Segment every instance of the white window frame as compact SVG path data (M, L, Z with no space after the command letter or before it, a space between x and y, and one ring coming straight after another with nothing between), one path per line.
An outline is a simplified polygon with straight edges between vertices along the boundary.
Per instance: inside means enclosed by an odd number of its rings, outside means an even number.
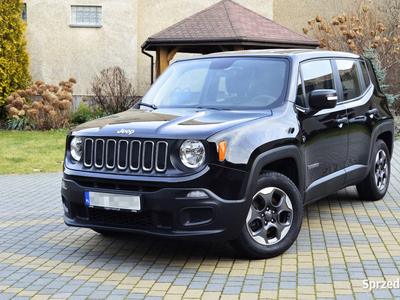
M102 27L102 6L98 5L71 5L71 20L70 27L85 27L98 28ZM81 13L82 15L78 20L78 14Z

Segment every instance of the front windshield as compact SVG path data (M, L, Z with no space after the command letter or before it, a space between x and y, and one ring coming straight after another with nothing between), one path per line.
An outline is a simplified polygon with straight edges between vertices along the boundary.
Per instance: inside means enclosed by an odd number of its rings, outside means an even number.
M180 61L170 66L153 85L141 102L153 105L159 108L197 107L202 108L229 109L261 109L279 106L284 99L287 83L288 61L284 59L234 57L232 58L215 58Z

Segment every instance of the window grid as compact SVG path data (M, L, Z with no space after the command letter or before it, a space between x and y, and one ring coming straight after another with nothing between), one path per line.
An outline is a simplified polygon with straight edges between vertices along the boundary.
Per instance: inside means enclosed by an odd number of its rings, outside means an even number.
M71 25L80 26L101 26L102 24L102 7L100 6L72 6L71 9L72 14L71 17Z

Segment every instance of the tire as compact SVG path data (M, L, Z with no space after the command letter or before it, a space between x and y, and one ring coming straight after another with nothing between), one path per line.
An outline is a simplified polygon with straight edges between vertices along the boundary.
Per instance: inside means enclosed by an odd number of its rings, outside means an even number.
M257 181L256 187L245 223L237 239L229 242L238 251L250 258L257 259L271 258L282 254L294 243L300 231L303 217L303 205L301 196L296 186L288 177L276 172L268 171L260 175Z
M388 149L386 143L379 139L375 144L373 154L371 160L371 167L369 172L366 178L360 183L356 187L361 200L370 200L374 201L382 199L385 195L387 191L389 185L390 177L390 154Z

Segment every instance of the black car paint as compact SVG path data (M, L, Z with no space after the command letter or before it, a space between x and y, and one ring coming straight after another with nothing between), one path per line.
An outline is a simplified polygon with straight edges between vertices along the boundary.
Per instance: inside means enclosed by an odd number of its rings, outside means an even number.
M182 168L169 168L165 174L140 173L133 175L123 171L89 173L71 160L67 146L64 167L64 179L66 188L62 188L63 202L81 203L83 190L119 193L138 193L144 196L144 207L162 211L169 208L173 213L174 223L171 229L159 228L151 229L117 228L124 231L140 232L191 239L216 240L236 238L246 217L258 174L270 163L289 158L294 162L297 173L297 186L305 204L318 200L341 188L361 181L368 173L374 143L382 133L390 134L393 143L393 122L385 97L376 85L375 77L371 75L373 95L368 103L378 103L374 106L364 106L354 109L344 108L329 113L322 111L312 116L295 105L299 64L316 57L329 59L340 58L358 59L359 56L328 52L280 52L274 57L284 57L290 61L289 83L286 98L282 105L273 109L237 111L198 109L135 109L87 123L72 131L67 139L67 145L73 136L114 137L119 129L135 130L134 136L152 139L174 140L176 147L186 139L196 139L204 141L207 146L207 163L195 171ZM179 221L178 212L186 207L209 207L214 211L211 223L188 226ZM86 219L72 218L67 214L63 217L68 225L104 229L109 227L91 223ZM209 200L184 198L184 193L191 190L204 190L209 196ZM219 141L225 141L228 146L225 160L221 163L216 155ZM336 121L345 117L350 121L343 128L338 128ZM307 166L313 164L317 157L320 161L320 169L308 170ZM348 149L363 154L347 158ZM373 119L365 115L370 109L376 109ZM340 153L333 157L332 150ZM321 146L326 152L321 154ZM365 154L366 145L369 151ZM337 137L332 141L331 136Z
M156 110L145 108L143 109L131 109L124 112L88 122L77 127L73 132L74 136L82 136L89 135L95 137L115 137L118 130L122 128L135 131L134 136L158 139L161 137L164 139L175 139L178 137L182 139L196 139L205 140L210 136L221 130L259 118L264 118L272 115L271 110L255 111L238 111L214 110L191 108L156 109Z

